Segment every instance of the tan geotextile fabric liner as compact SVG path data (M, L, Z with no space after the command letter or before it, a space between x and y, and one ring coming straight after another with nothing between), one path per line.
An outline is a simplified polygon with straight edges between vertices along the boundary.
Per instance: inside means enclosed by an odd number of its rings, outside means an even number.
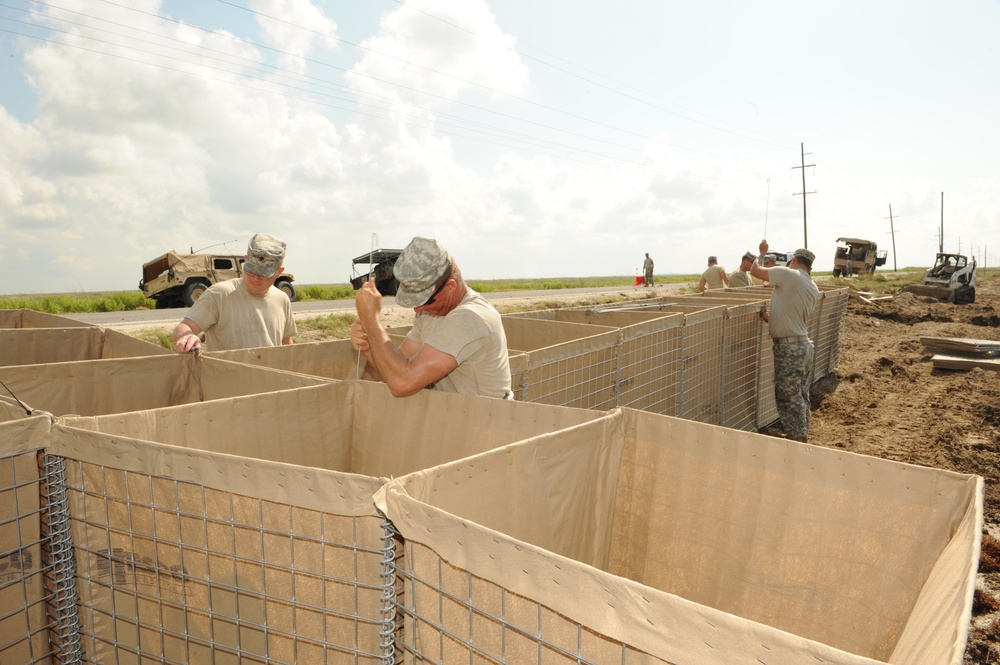
M169 354L160 356L17 366L0 368L0 376L15 396L27 405L57 415L95 415L133 411L215 399L322 383L327 380L317 377L311 377L211 358L199 358L191 354Z
M602 333L614 333L616 328L608 326L595 326L588 324L565 323L556 321L536 320L506 315L501 317L507 340L508 348L528 352L558 346L596 336Z
M78 321L67 317L39 312L27 309L16 309L12 310L0 310L0 329L7 328L55 328L78 327L95 327L90 324Z
M71 328L34 328L0 329L0 366L39 364L159 355L165 355L173 352L160 346L149 343L111 329L75 327Z
M338 382L265 393L260 393L162 408L85 417L69 416L59 419L64 425L203 451L345 472L352 472L353 382Z
M405 399L393 397L386 385L363 381L349 381L158 409L90 417L64 417L61 422L69 426L196 449L378 477L399 475L441 464L543 433L600 418L600 412L424 390Z
M66 457L68 494L76 556L83 650L97 662L131 661L134 650L175 662L220 662L239 654L252 660L266 657L273 662L330 662L360 654L358 663L378 660L382 519L376 516L371 498L382 481L374 478L164 445L55 425L49 452Z
M27 413L26 408L22 407L15 399L4 395L0 395L0 422L4 422L8 421L21 419L36 414Z
M854 653L888 660L931 569L976 501L978 477L918 467L826 449L630 412L629 446L616 510L615 559L609 570L658 589ZM970 619L957 605L942 613L955 629Z
M208 352L205 356L265 367L338 380L346 380L350 379L381 380L381 377L370 368L365 358L352 348L350 340L335 340L329 341L224 351ZM397 347L404 340L404 336L390 335L390 339Z
M607 452L611 443L589 423L573 429L581 438L573 447L563 431L391 481L376 497L405 539L425 544L453 566L538 602L569 619L655 656L676 663L800 662L855 663L885 662L897 650L893 663L961 662L975 573L977 525L982 518L981 479L794 443L625 409L619 417L624 445L620 474ZM581 533L580 524L605 509L579 497L579 485L615 486L612 532L593 526ZM421 606L433 603L434 588L419 587ZM584 543L568 543L563 528L587 535ZM607 566L601 565L601 540L607 543L611 557ZM558 464L564 448L576 451L568 465ZM932 640L918 649L903 639ZM510 484L487 480L507 477ZM531 499L511 502L511 495Z
M387 477L402 475L480 453L530 437L598 419L603 415L596 411L424 390L406 398L394 398L385 385L353 381L355 392L354 406L352 470L357 473Z
M19 663L42 662L42 658L51 651L48 641L45 586L42 572L45 567L41 545L42 534L39 514L41 490L37 452L48 443L50 420L46 415L0 423L0 637L0 663Z

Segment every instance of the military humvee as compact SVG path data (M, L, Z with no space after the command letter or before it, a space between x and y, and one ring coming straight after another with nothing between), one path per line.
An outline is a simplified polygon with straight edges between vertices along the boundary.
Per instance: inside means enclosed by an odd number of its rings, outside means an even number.
M369 278L374 279L378 292L385 296L395 296L399 283L395 278L393 270L396 261L403 251L399 249L374 249L369 252L357 257L352 260L353 273L350 282L355 291L360 289ZM365 270L361 273L358 266L366 266Z
M212 284L242 276L244 257L240 255L202 254L197 253L181 254L171 251L143 265L143 275L138 287L146 296L155 300L155 308L191 307ZM293 275L285 272L278 277L274 285L285 292L292 301L296 300Z

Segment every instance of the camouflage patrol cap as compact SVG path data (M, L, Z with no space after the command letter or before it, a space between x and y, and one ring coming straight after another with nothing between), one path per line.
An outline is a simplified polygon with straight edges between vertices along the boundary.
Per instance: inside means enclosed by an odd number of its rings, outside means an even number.
M717 262L717 257L713 255L708 257L708 262Z
M811 251L805 248L801 248L794 251L793 257L803 258L808 261L810 266L815 259L815 254Z
M251 239L248 246L244 267L246 271L264 278L273 278L282 265L286 250L286 244L275 236L267 234L255 234Z
M742 257L743 260L746 260L752 263L756 258L756 256L750 252L748 250Z
M428 301L435 290L437 281L446 273L451 263L449 254L436 240L415 236L399 255L393 270L395 278L400 282L395 298L398 305L413 308L420 307Z

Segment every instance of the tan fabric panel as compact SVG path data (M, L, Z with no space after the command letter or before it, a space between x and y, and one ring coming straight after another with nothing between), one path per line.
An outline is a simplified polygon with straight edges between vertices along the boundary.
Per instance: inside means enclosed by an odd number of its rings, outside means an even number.
M9 328L55 328L78 327L94 327L89 324L66 317L27 309L16 309L12 310L0 310L0 329Z
M101 358L123 358L140 357L154 355L169 355L175 352L157 344L151 343L110 328L103 328L104 336L104 345Z
M32 408L44 410L57 416L73 414L87 416L149 409L200 401L199 384L205 400L209 400L323 383L324 379L245 365L207 357L199 358L192 354L159 356L16 366L2 369L3 381L20 400Z
M606 567L611 546L612 512L623 442L621 413L615 410L597 420L536 437L523 442L405 476L404 492L415 499L515 539L533 544L550 552L598 567ZM465 568L461 560L452 560Z
M353 403L352 390L347 383L328 383L320 385L154 409L86 417L66 416L59 421L67 426L204 451L351 473Z
M0 366L30 365L72 361L101 359L105 336L100 328L77 328L40 328L0 329Z
M621 430L601 429L594 422L390 481L375 497L405 538L424 545L458 572L500 586L589 629L671 663L885 663L895 651L919 662L919 651L944 655L938 662L960 663L974 582L982 486L978 477L924 468L624 409ZM615 488L608 566L600 563L605 507L593 504L602 492L587 495L582 487ZM419 607L434 606L435 597L447 591L425 581L415 584ZM417 625L412 639L421 646L420 632L435 640L435 628ZM615 436L623 437L620 461L608 456ZM581 524L574 510L598 514L594 525ZM586 541L573 546L568 531ZM919 645L916 636L934 644Z
M224 351L208 352L205 356L287 371L339 380L345 380L357 378L380 381L381 377L369 367L365 358L352 348L350 340L336 340L331 341ZM398 346L406 336L390 335L391 341Z
M0 329L0 366L44 364L52 363L168 354L172 351L113 330L94 327L77 327L73 328L36 328Z
M352 472L381 477L398 476L477 454L527 438L600 419L604 415L596 411L424 390L405 398L394 398L385 386L356 381L354 397L353 445Z
M532 320L514 316L501 316L507 340L508 348L526 352L539 350L598 335L603 332L613 332L615 327L596 327L591 325L540 320Z
M629 477L621 482L614 542L619 545L611 571L679 596L854 653L881 660L888 660L929 574L960 523L975 504L979 478L918 467L780 440L629 412L630 433L624 468ZM954 606L948 620L955 627L969 618Z
M423 391L406 398L394 398L385 385L361 381L350 381L157 409L89 417L63 417L59 421L68 426L195 449L377 477L399 475L445 463L523 439L603 417L600 412L428 391ZM442 413L448 413L447 422L442 423Z
M938 559L922 589L904 630L889 660L896 665L920 665L928 662L945 663L949 665L962 665L967 641L975 586L983 527L983 479L978 478L974 501L970 502L949 543Z
M0 637L0 663L25 663L46 662L42 658L51 652L46 611L46 591L43 576L46 567L41 546L42 534L40 514L40 498L43 494L37 454L48 442L50 418L38 416L0 424Z

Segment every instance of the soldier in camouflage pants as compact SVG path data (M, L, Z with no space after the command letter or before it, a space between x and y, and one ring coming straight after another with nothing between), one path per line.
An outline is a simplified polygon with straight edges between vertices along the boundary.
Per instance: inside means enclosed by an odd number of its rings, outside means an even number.
M810 413L809 391L811 383L814 347L813 343L807 339L799 341L775 343L773 347L775 399L783 430L788 437L800 441L805 441L809 425Z

